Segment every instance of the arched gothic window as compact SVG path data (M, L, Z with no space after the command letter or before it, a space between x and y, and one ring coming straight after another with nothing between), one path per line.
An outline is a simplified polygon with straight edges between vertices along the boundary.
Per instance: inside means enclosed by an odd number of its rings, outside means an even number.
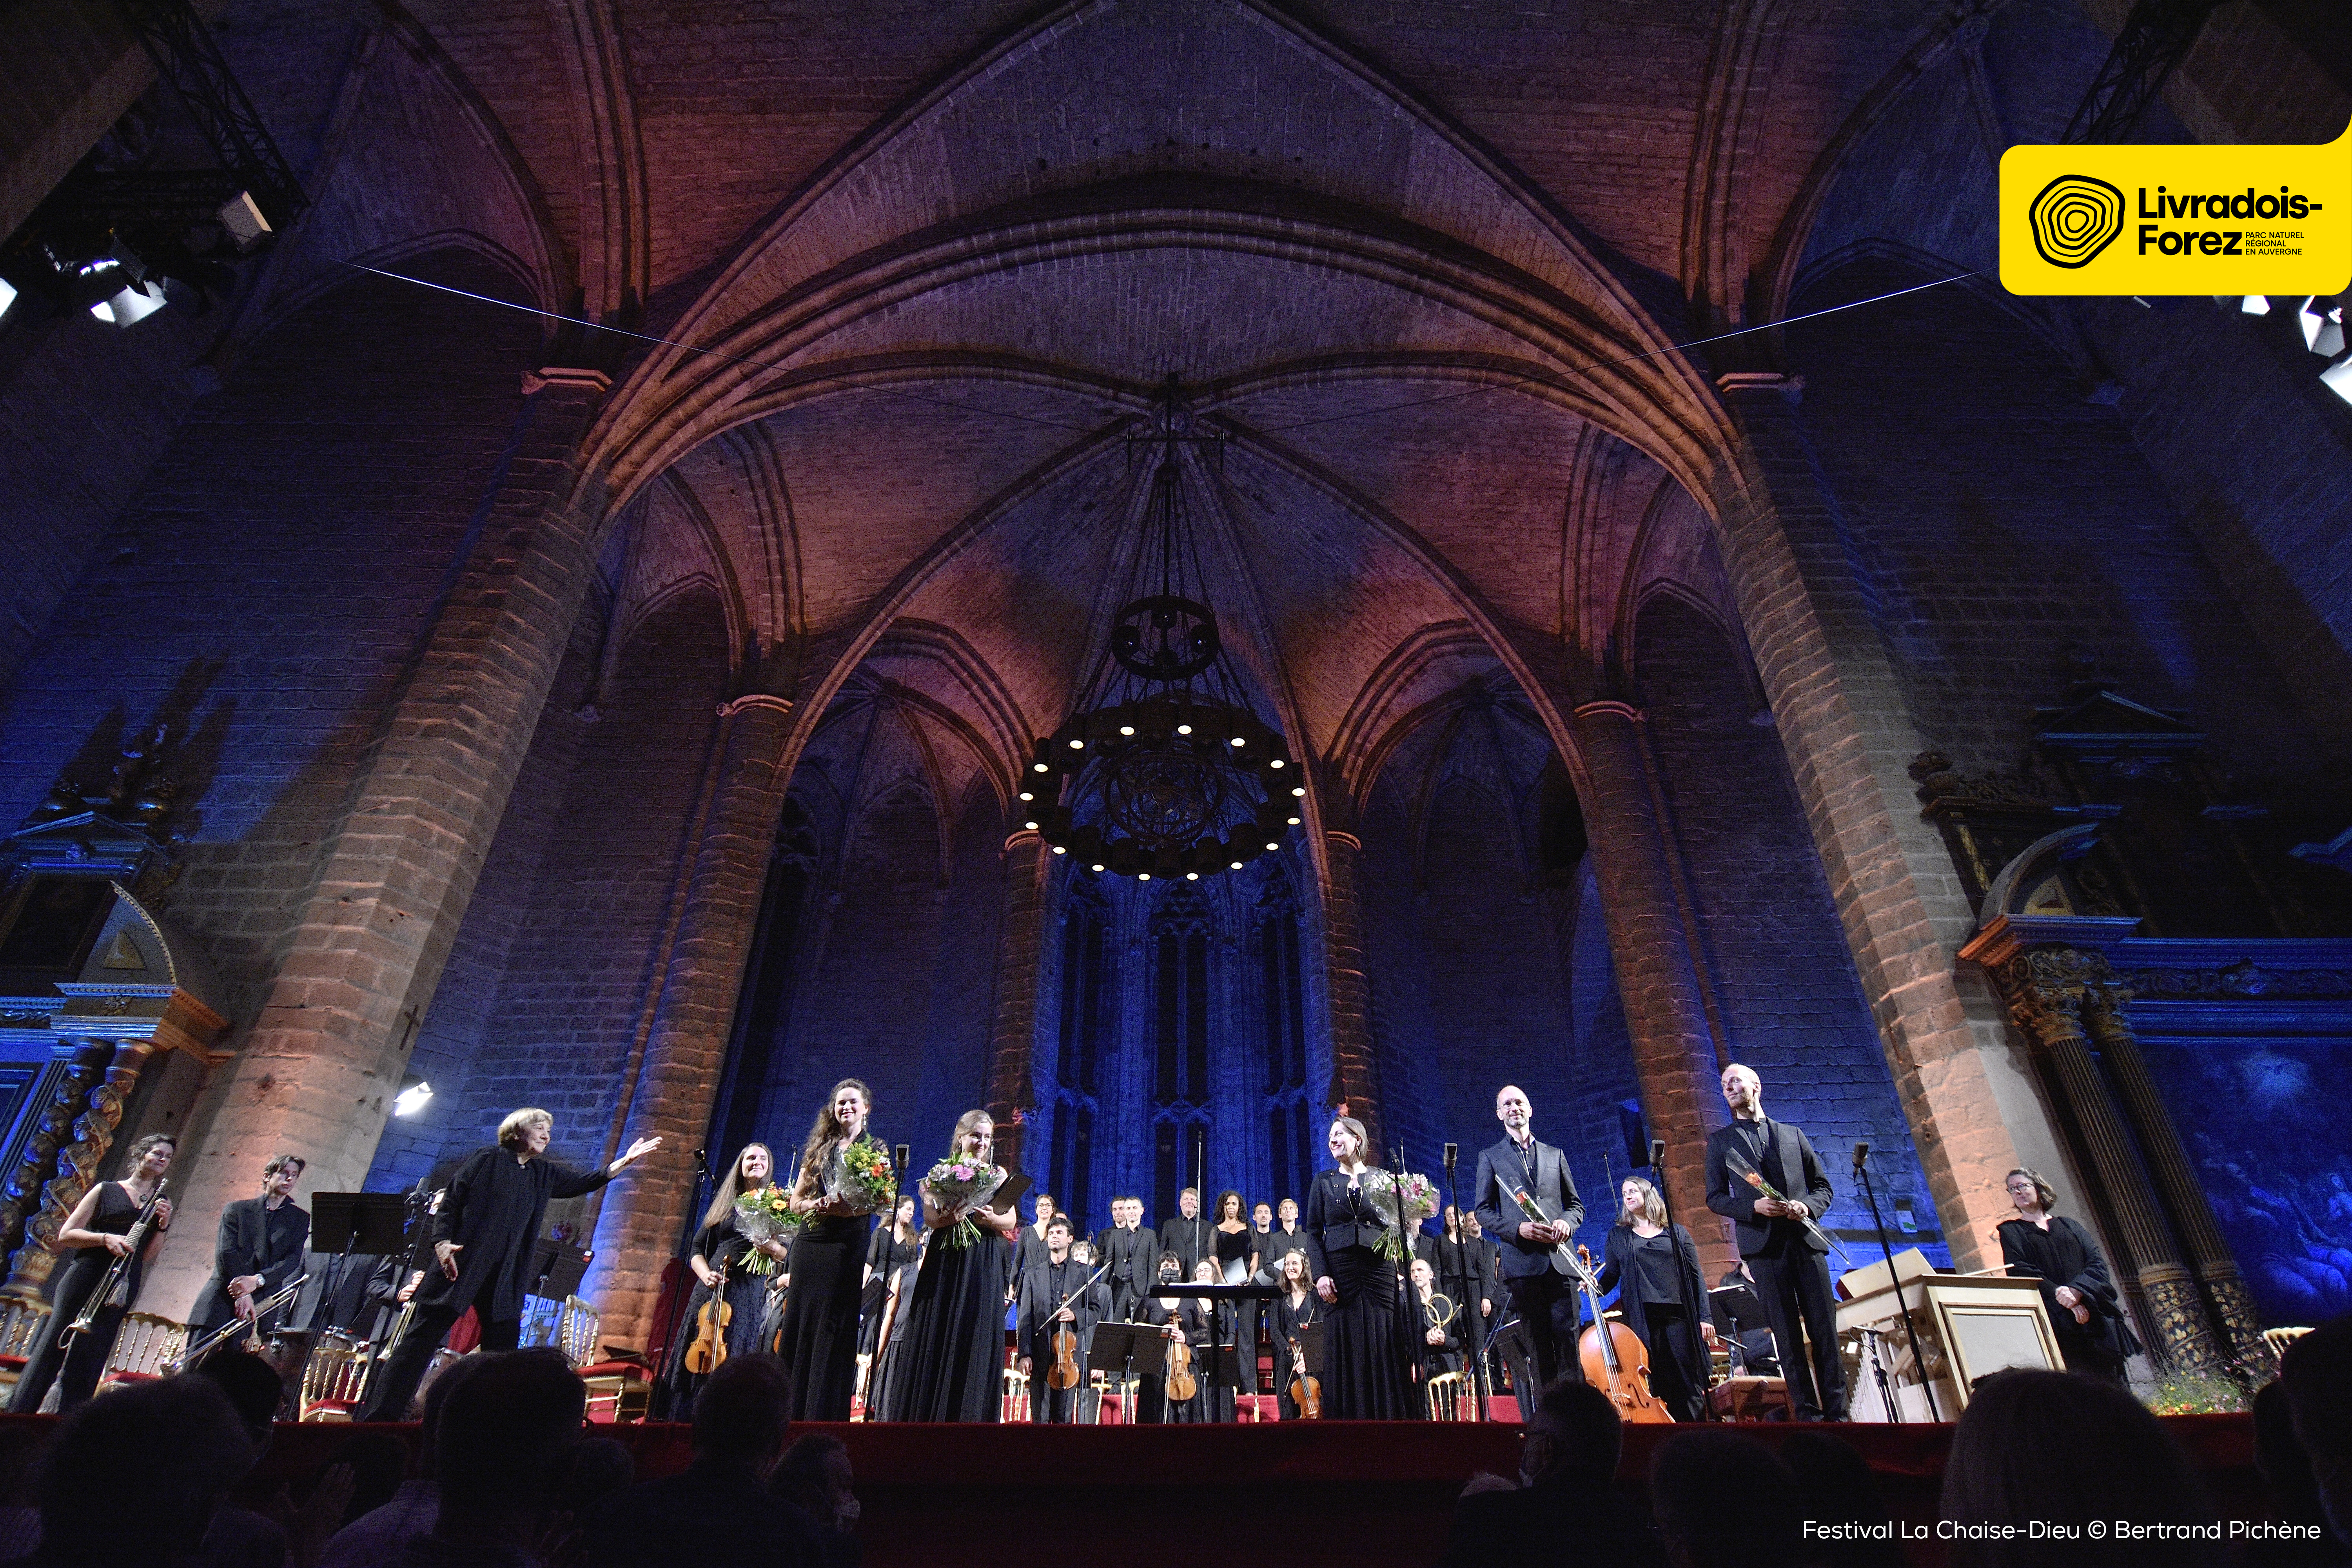
M1208 907L1196 891L1181 889L1170 892L1150 922L1147 945L1151 965L1150 1037L1153 1048L1154 1165L1156 1214L1172 1216L1177 1211L1177 1195L1198 1165L1206 1136L1211 1098L1211 923Z
M1063 1207L1076 1215L1090 1215L1095 1127L1102 1092L1103 1061L1112 1024L1108 966L1109 917L1099 899L1075 889L1065 908L1062 938L1059 1021L1054 1058L1046 1076L1055 1086L1050 1189Z
M1315 1169L1310 1111L1307 1103L1307 1025L1297 900L1287 878L1278 870L1263 889L1255 910L1252 946L1257 963L1263 1031L1262 1048L1269 1178L1276 1196L1298 1197Z

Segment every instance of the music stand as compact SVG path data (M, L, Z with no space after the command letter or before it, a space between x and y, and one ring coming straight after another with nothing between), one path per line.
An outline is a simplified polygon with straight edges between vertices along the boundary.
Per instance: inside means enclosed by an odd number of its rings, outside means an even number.
M408 1194L354 1192L335 1193L320 1192L310 1195L312 1227L310 1250L334 1255L334 1264L322 1297L329 1313L333 1313L342 1285L348 1259L354 1253L374 1256L403 1254L407 1250ZM330 1323L337 1331L347 1331L347 1324Z
M1155 1355L1163 1333L1160 1325L1104 1321L1096 1325L1087 1360L1087 1371L1118 1373L1119 1393L1127 1399L1126 1423L1136 1425L1136 1399L1131 1390L1138 1386L1132 1369L1138 1355L1148 1350ZM1100 1404L1097 1405L1097 1424L1100 1425Z
M529 1293L533 1296L560 1302L577 1293L588 1266L588 1255L569 1243L549 1237L535 1241L527 1277L536 1281Z

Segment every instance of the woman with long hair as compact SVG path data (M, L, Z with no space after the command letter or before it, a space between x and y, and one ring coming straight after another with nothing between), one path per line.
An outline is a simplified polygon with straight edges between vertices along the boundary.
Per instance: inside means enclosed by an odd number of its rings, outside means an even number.
M901 1193L891 1223L875 1226L866 1256L859 1354L866 1359L864 1405L871 1419L888 1407L891 1371L898 1349L903 1344L907 1310L922 1250L922 1231L918 1220L918 1200L913 1193Z
M1674 1225L1669 1235L1664 1201L1654 1186L1644 1179L1629 1176L1621 1184L1621 1214L1607 1236L1604 1262L1597 1280L1601 1294L1622 1284L1618 1308L1624 1322L1648 1349L1651 1391L1680 1422L1703 1419L1706 1383L1706 1344L1714 1339L1713 1324L1704 1316L1709 1298L1694 1241L1684 1226ZM1699 1314L1695 1332L1693 1312Z
M2129 1326L2107 1264L2095 1238L2075 1220L2053 1214L2057 1196L2051 1184L2032 1170L2010 1171L2004 1185L2018 1215L1996 1227L2009 1274L2039 1279L2044 1305L2068 1369L2119 1385L2125 1383L2125 1363L2143 1348Z
M1322 1304L1315 1292L1307 1253L1301 1251L1284 1252L1277 1260L1279 1294L1271 1306L1271 1333L1274 1348L1275 1383L1279 1417L1284 1420L1301 1419L1304 1414L1291 1394L1302 1369L1297 1357L1305 1351L1300 1331L1321 1321Z
M848 1177L845 1153L866 1131L872 1100L866 1086L855 1079L836 1083L816 1117L803 1149L800 1169L790 1197L790 1206L804 1219L790 1247L784 1312L779 1334L779 1353L791 1371L794 1420L846 1421L850 1416L855 1384L867 1201Z
M673 1339L669 1373L675 1419L688 1419L704 1376L687 1370L688 1352L697 1339L701 1308L723 1291L723 1301L731 1312L722 1338L728 1357L757 1350L767 1281L750 1265L756 1256L780 1265L787 1254L782 1243L768 1242L755 1246L736 1225L735 1202L740 1195L769 1187L773 1177L773 1155L766 1145L755 1142L745 1145L719 1185L694 1239L689 1263L696 1283Z
M1376 1195L1365 1190L1367 1134L1360 1120L1343 1115L1333 1120L1326 1141L1337 1168L1319 1172L1309 1190L1303 1218L1317 1294L1325 1305L1322 1396L1326 1416L1336 1419L1413 1419L1423 1415L1411 1378L1412 1339L1408 1338L1409 1310L1396 1264L1377 1250L1382 1229L1395 1219L1381 1214Z
M979 1204L968 1208L942 1198L924 1181L918 1184L929 1239L910 1293L901 1299L907 1323L903 1344L892 1354L890 1420L989 1423L999 1419L1004 1339L1003 1284L1020 1220L1009 1203L991 1207L1007 1173L992 1163L994 1121L985 1110L973 1110L960 1117L951 1138L950 1156L986 1169L995 1185L983 1182ZM978 1235L958 1242L959 1221L970 1219Z
M154 1133L136 1141L126 1152L122 1177L92 1184L67 1217L51 1246L68 1259L56 1276L50 1316L36 1333L31 1353L14 1390L11 1409L17 1414L37 1414L53 1384L63 1373L58 1409L69 1412L92 1397L124 1318L135 1302L146 1262L153 1258L172 1220L171 1200L156 1196L176 1151L176 1138ZM128 1259L119 1300L100 1304L89 1330L60 1342L117 1258ZM144 1245L135 1257L126 1237L152 1202L155 1213Z
M1258 1237L1250 1225L1241 1193L1228 1190L1219 1194L1211 1237L1217 1271L1214 1282L1239 1284L1247 1280L1260 1266L1256 1258ZM1255 1395L1256 1390L1258 1310L1255 1301L1239 1301L1219 1309L1230 1330L1239 1393Z

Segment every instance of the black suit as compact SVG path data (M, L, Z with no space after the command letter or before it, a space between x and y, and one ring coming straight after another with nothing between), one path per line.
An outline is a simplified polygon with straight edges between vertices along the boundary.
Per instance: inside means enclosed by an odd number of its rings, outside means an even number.
M216 1238L215 1271L201 1290L191 1325L199 1333L226 1326L236 1317L235 1303L226 1289L232 1279L260 1275L264 1282L254 1294L257 1301L278 1291L299 1276L310 1228L310 1215L287 1199L272 1211L264 1198L257 1197L231 1203L223 1209ZM283 1322L285 1308L272 1314Z
M1048 1259L1023 1272L1017 1289L1015 1353L1032 1358L1029 1386L1033 1422L1067 1424L1076 1419L1086 1364L1094 1328L1107 1301L1099 1286L1081 1289L1093 1269L1067 1259L1058 1268ZM1054 1355L1049 1337L1065 1298L1074 1315L1082 1385L1076 1389L1054 1390L1047 1384Z
M1528 1218L1515 1199L1513 1188L1521 1188L1557 1215L1560 1225L1571 1232L1582 1223L1584 1211L1562 1152L1533 1139L1525 1155L1508 1136L1481 1152L1473 1189L1474 1210L1486 1235L1496 1244L1499 1274L1531 1346L1538 1389L1561 1376L1582 1378L1575 1350L1581 1310L1577 1289L1550 1247L1522 1239L1518 1226ZM1538 1390L1523 1391L1523 1404Z
M1170 1219L1161 1226L1159 1235L1161 1250L1176 1252L1181 1260L1182 1279L1190 1281L1202 1258L1213 1255L1214 1222L1203 1214L1196 1220L1179 1217Z
M1826 1259L1827 1243L1818 1236L1818 1217L1826 1212L1833 1194L1815 1152L1801 1129L1767 1119L1763 1122L1728 1125L1708 1135L1706 1158L1708 1207L1735 1222L1737 1238L1776 1337L1794 1415L1798 1420L1843 1420L1846 1410L1843 1364L1837 1343L1834 1299ZM1811 1229L1795 1220L1758 1215L1755 1205L1761 1194L1734 1172L1730 1154L1759 1142L1760 1158L1752 1162L1763 1177L1784 1194L1805 1205L1817 1222ZM1800 1326L1811 1342L1809 1369Z
M1144 1286L1156 1280L1160 1242L1156 1234L1139 1226L1132 1232L1115 1226L1099 1233L1094 1241L1095 1262L1109 1264L1103 1281L1109 1288L1113 1302L1112 1318L1127 1321Z

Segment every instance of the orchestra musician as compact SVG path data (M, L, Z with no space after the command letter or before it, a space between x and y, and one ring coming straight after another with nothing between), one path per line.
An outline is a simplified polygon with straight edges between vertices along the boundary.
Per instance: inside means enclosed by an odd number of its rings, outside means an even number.
M1474 1184L1475 1208L1482 1227L1498 1247L1498 1273L1532 1351L1535 1388L1549 1386L1556 1378L1582 1376L1576 1348L1581 1310L1577 1288L1555 1249L1571 1243L1585 1214L1562 1151L1533 1138L1531 1101L1520 1087L1507 1084L1496 1093L1496 1112L1506 1137L1481 1152ZM1514 1188L1522 1189L1556 1216L1551 1223L1528 1217L1514 1197Z
M1465 1363L1461 1302L1448 1296L1453 1309L1443 1323L1437 1321L1441 1310L1432 1299L1439 1294L1435 1271L1427 1260L1415 1258L1410 1270L1414 1302L1420 1317L1421 1341L1417 1355L1416 1378L1424 1384L1433 1376L1462 1371Z
M2018 1215L1996 1227L2007 1270L2013 1277L2036 1278L2067 1369L2122 1386L2126 1362L2143 1349L2130 1328L2103 1252L2088 1230L2069 1217L2053 1215L2056 1192L2041 1174L2021 1168L2008 1173L2005 1186Z
M639 1139L607 1166L583 1172L546 1157L554 1121L545 1110L524 1107L504 1118L495 1144L478 1150L458 1166L432 1225L436 1266L415 1293L410 1323L390 1352L360 1420L398 1419L405 1411L434 1355L467 1306L475 1309L481 1324L481 1345L489 1351L518 1347L531 1252L551 1198L579 1196L601 1188L661 1143L659 1137Z
M868 1130L872 1096L865 1084L852 1078L835 1084L812 1123L790 1202L804 1221L790 1244L781 1325L777 1331L778 1353L791 1373L794 1420L847 1421L855 1392L867 1205L848 1178L845 1151Z
M215 1270L199 1293L189 1329L192 1340L242 1321L254 1323L255 1331L266 1334L273 1324L256 1321L257 1304L278 1293L300 1276L310 1227L310 1215L291 1202L291 1194L307 1165L298 1155L281 1152L265 1165L258 1196L226 1205L220 1219L215 1244ZM283 1322L290 1302L271 1310L268 1319Z
M1708 1299L1693 1238L1683 1226L1674 1225L1669 1235L1664 1201L1654 1186L1644 1179L1628 1176L1621 1184L1621 1214L1608 1234L1604 1261L1597 1280L1601 1293L1623 1286L1617 1306L1623 1321L1648 1350L1651 1391L1680 1422L1703 1419L1706 1384L1706 1350L1717 1337L1713 1321L1702 1318L1694 1334L1691 1313Z
M53 1382L61 1382L59 1410L69 1411L92 1397L124 1317L135 1302L145 1262L152 1258L171 1224L171 1200L156 1196L177 1149L174 1138L152 1133L131 1143L125 1159L126 1177L93 1184L70 1212L51 1246L69 1257L52 1287L50 1317L40 1329L13 1394L9 1409L16 1415L37 1414ZM59 1343L118 1258L128 1260L121 1289L110 1293L115 1299L100 1304L89 1331L70 1336L69 1346ZM134 1258L126 1237L152 1200L153 1211L146 1242Z
M1041 1193L1034 1195L1034 1223L1020 1229L1015 1237L1015 1249L1011 1260L1011 1274L1006 1286L1007 1301L1014 1299L1021 1279L1030 1268L1045 1260L1048 1252L1047 1231L1050 1221L1056 1211L1056 1202L1051 1194Z
M1202 1424L1211 1419L1206 1354L1213 1329L1207 1302L1196 1297L1166 1295L1148 1298L1140 1304L1136 1321L1160 1327L1165 1341L1186 1345L1196 1386L1192 1398L1181 1400L1170 1396L1166 1381L1167 1360L1163 1355L1137 1365L1139 1419L1141 1424ZM1162 1284L1173 1284L1184 1279L1181 1256L1171 1250L1162 1253L1156 1275Z
M1196 1188L1183 1188L1178 1197L1179 1215L1162 1223L1159 1234L1160 1250L1176 1252L1181 1261L1183 1279L1191 1279L1202 1258L1210 1256L1208 1239L1210 1226L1202 1215L1201 1197Z
M1098 1285L1082 1289L1092 1268L1072 1258L1072 1226L1067 1215L1054 1215L1047 1223L1045 1258L1022 1273L1017 1295L1015 1340L1019 1370L1027 1377L1033 1422L1069 1425L1077 1417L1093 1331L1105 1299ZM1049 1375L1055 1361L1052 1335L1064 1325L1074 1334L1080 1384L1065 1390L1050 1387Z
M694 1399L708 1374L688 1371L688 1352L697 1339L701 1308L720 1294L730 1310L722 1340L726 1357L750 1353L757 1349L768 1279L749 1265L755 1254L779 1264L787 1253L782 1242L752 1243L737 1224L735 1204L740 1194L767 1188L774 1173L772 1153L764 1143L745 1144L715 1193L694 1239L688 1260L696 1283L673 1341L673 1363L669 1380L677 1402L672 1407L674 1419L689 1420Z
M1004 1311L1003 1284L1020 1217L1009 1204L996 1208L986 1195L970 1209L941 1198L926 1180L918 1184L929 1236L909 1300L901 1303L908 1319L901 1368L893 1373L892 1421L992 1422L1000 1420ZM986 1168L1000 1186L1007 1173L992 1163L994 1125L989 1111L973 1109L960 1118L953 1131L950 1155ZM978 1235L960 1245L950 1232L967 1217Z
M1272 1304L1270 1327L1273 1344L1278 1413L1282 1420L1302 1419L1302 1414L1293 1398L1291 1389L1301 1368L1292 1348L1297 1343L1303 1352L1299 1332L1321 1321L1322 1303L1314 1290L1308 1255L1303 1250L1284 1252L1277 1262L1282 1292Z
M1725 1067L1719 1081L1733 1120L1708 1136L1706 1152L1707 1205L1715 1212L1733 1220L1740 1256L1749 1268L1777 1342L1795 1420L1844 1420L1846 1399L1825 1240L1813 1224L1832 1199L1832 1191L1812 1146L1801 1130L1763 1114L1760 1079L1752 1068L1738 1062ZM1784 1196L1771 1199L1735 1172L1734 1160L1771 1184ZM1803 1352L1807 1334L1812 1342L1810 1367Z

